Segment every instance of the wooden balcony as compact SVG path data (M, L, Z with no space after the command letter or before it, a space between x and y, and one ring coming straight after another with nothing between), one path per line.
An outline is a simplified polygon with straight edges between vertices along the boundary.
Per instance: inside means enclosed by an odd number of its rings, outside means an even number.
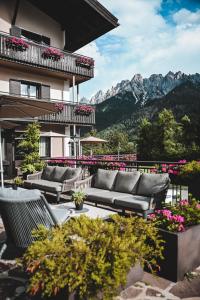
M16 63L27 66L27 65L42 70L47 70L56 74L61 77L71 79L74 74L76 77L76 82L80 83L94 77L94 66L84 66L76 63L80 56L80 55L69 53L56 48L61 54L61 58L57 60L50 58L45 58L44 53L49 47L43 45L37 44L31 41L23 40L28 44L28 48L24 51L17 51L8 47L8 42L7 44L7 40L14 37L0 32L0 61L8 61ZM86 59L91 60L91 58L85 57Z
M75 110L76 106L77 105L69 102L68 103L64 103L64 107L62 111L57 113L43 116L38 118L39 121L42 122L46 123L63 124L79 124L84 126L88 126L95 125L95 111L90 114L89 116L81 115L76 115Z

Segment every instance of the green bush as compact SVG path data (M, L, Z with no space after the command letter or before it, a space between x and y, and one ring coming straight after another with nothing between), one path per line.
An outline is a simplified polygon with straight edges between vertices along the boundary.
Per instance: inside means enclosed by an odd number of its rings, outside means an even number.
M29 173L29 174L33 173L37 171L41 171L44 168L45 164L40 158L39 151L40 131L40 125L37 123L32 123L27 125L27 128L24 134L24 137L19 144L18 147L23 153L23 160L21 166L22 173Z
M198 161L192 160L194 161L189 162L182 166L181 167L179 176L184 179L188 180L189 178L189 180L193 180L197 178L200 178L200 162Z
M30 274L30 278L28 292L32 294L40 293L43 296L49 297L55 295L61 291L66 289L66 300L68 294L75 292L79 295L79 299L102 299L102 294L104 300L111 299L117 292L118 287L125 285L127 274L131 267L139 263L143 266L147 264L153 268L157 266L156 261L158 257L162 257L163 244L158 236L157 230L153 224L149 224L141 218L135 217L126 218L116 215L112 217L112 222L107 222L100 219L92 219L82 215L78 218L71 219L61 227L56 227L50 230L41 227L33 233L37 240L28 249L22 259L21 262L26 271Z

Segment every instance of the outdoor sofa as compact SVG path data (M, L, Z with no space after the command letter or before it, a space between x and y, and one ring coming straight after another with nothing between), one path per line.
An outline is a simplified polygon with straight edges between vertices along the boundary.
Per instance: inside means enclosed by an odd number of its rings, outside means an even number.
M75 182L82 179L82 172L81 168L60 167L58 166L46 166L42 172L35 173L27 176L27 180L24 181L24 187L30 189L38 189L47 192L55 193L57 196L57 202L59 202L61 194L67 192L71 190L75 187Z
M170 182L169 175L165 173L161 174L141 173L138 171L129 172L98 169L97 174L75 183L75 191L80 189L86 193L86 200L99 204L108 205L117 208L121 208L125 213L125 209L134 211L142 214L145 219L148 214L153 212L155 208L160 208L165 200L167 192Z

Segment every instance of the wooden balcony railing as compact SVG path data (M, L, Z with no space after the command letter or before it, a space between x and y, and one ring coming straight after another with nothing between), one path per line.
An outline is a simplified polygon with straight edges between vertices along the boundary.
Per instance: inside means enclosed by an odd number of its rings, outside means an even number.
M80 56L80 55L68 53L59 49L59 51L63 56L57 61L51 58L44 58L43 54L46 49L50 47L38 44L31 41L23 40L28 44L28 48L24 51L17 51L8 47L7 42L8 38L9 39L14 37L0 32L0 59L8 60L41 68L52 70L69 74L81 76L88 79L94 77L94 67L92 66L90 67L77 65L76 61ZM85 58L91 60L91 58Z
M62 111L54 114L47 115L40 117L39 116L39 121L41 121L47 123L58 123L63 124L67 123L85 125L94 125L95 123L95 111L90 114L89 116L81 115L77 115L75 114L75 110L76 104L73 104L69 102L68 103L64 103L64 107Z

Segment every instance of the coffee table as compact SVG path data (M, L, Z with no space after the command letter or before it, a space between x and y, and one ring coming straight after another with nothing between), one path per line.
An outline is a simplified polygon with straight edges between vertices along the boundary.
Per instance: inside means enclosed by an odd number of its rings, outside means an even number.
M83 211L79 211L75 209L75 206L73 202L67 202L67 203L55 205L51 205L52 209L57 207L58 208L69 209L71 212L71 217L78 217L83 214L89 217L94 219L97 218L101 218L105 220L110 218L109 217L109 216L117 214L117 212L107 209L98 207L88 204L84 203L83 207Z

